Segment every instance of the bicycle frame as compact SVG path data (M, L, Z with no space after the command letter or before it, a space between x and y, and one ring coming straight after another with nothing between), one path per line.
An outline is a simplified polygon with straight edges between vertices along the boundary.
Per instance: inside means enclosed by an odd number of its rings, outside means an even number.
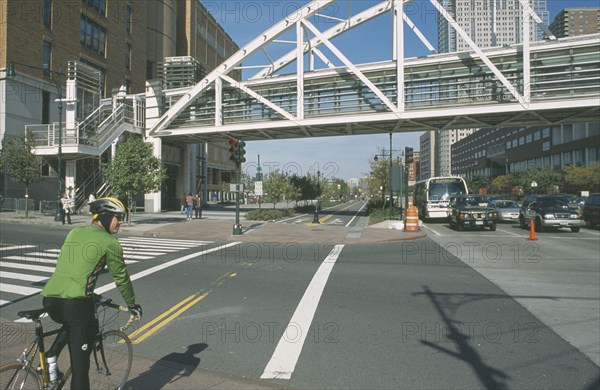
M40 316L45 311L41 310L29 312L32 317L26 317L31 319L35 324L35 337L32 343L25 349L17 360L27 368L23 382L25 382L34 364L37 353L39 360L39 368L37 375L41 375L42 388L57 390L62 389L65 384L71 375L71 367L67 370L62 378L54 385L50 388L49 368L46 361L45 339L58 334L62 328L55 329L50 331L44 332ZM103 325L98 324L98 333L94 336L93 349L94 362L97 371L105 373L107 376L111 374L105 354L103 342L103 336L106 332L105 331L106 322L103 321ZM101 298L96 303L96 311L101 307L110 307L122 311L129 312L129 309L114 303L109 299ZM127 329L136 318L132 314L127 322L122 326L117 328L121 331Z

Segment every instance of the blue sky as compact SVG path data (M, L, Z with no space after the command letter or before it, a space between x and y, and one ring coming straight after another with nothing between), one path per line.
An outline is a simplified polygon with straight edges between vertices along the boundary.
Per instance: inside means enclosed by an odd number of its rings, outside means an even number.
M275 169L303 174L314 173L319 169L327 178L336 177L345 179L362 177L369 173L369 161L384 148L389 149L389 134L376 134L365 136L348 136L309 138L288 140L248 142L246 172L253 175L258 154L265 173ZM271 26L283 19L286 15L307 4L309 0L200 0L213 16L225 29L237 44L242 47ZM332 41L354 64L391 60L391 18L388 14L366 23ZM405 6L405 12L433 45L437 48L437 10L426 0L415 0ZM548 0L547 4L551 22L561 9L569 7L598 7L599 0ZM412 32L405 30L405 58L426 55L429 51ZM393 134L393 149L401 150L407 145L419 150L419 137L423 132ZM346 17L348 4L346 0L339 1L322 12L328 15ZM350 6L354 10L363 10L381 2L380 0L350 0ZM246 61L244 65L268 64L266 57L262 53ZM272 57L291 50L291 46L280 45L268 53ZM315 23L322 31L335 23L333 20L320 18ZM284 39L295 39L289 33ZM243 73L245 78L252 73Z

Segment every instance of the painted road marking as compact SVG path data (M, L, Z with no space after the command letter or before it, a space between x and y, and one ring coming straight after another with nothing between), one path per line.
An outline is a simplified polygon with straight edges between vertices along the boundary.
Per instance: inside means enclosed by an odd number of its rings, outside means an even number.
M315 274L303 296L287 327L263 373L260 379L290 379L298 360L319 302L330 274L337 259L345 245L336 245L323 262ZM298 337L290 338L287 334L287 329L291 329L296 333Z

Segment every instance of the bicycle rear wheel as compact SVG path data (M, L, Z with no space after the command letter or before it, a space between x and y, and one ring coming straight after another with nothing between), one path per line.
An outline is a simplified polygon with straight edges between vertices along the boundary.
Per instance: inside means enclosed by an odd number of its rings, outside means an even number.
M23 363L15 361L0 367L0 390L7 390L19 389L28 390L41 390L42 386L42 382L38 373L29 366L27 366Z
M101 340L98 341L93 353L94 358L90 370L90 385L92 389L119 389L123 388L126 382L131 368L133 357L133 350L131 342L128 336L123 332L116 330L111 330L102 334Z

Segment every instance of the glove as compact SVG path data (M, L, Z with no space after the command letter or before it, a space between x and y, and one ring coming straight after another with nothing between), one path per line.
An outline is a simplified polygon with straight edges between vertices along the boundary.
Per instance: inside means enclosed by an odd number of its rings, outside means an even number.
M141 321L142 317L142 308L139 304L135 304L134 306L129 307L129 310L131 314L135 317L138 322Z

